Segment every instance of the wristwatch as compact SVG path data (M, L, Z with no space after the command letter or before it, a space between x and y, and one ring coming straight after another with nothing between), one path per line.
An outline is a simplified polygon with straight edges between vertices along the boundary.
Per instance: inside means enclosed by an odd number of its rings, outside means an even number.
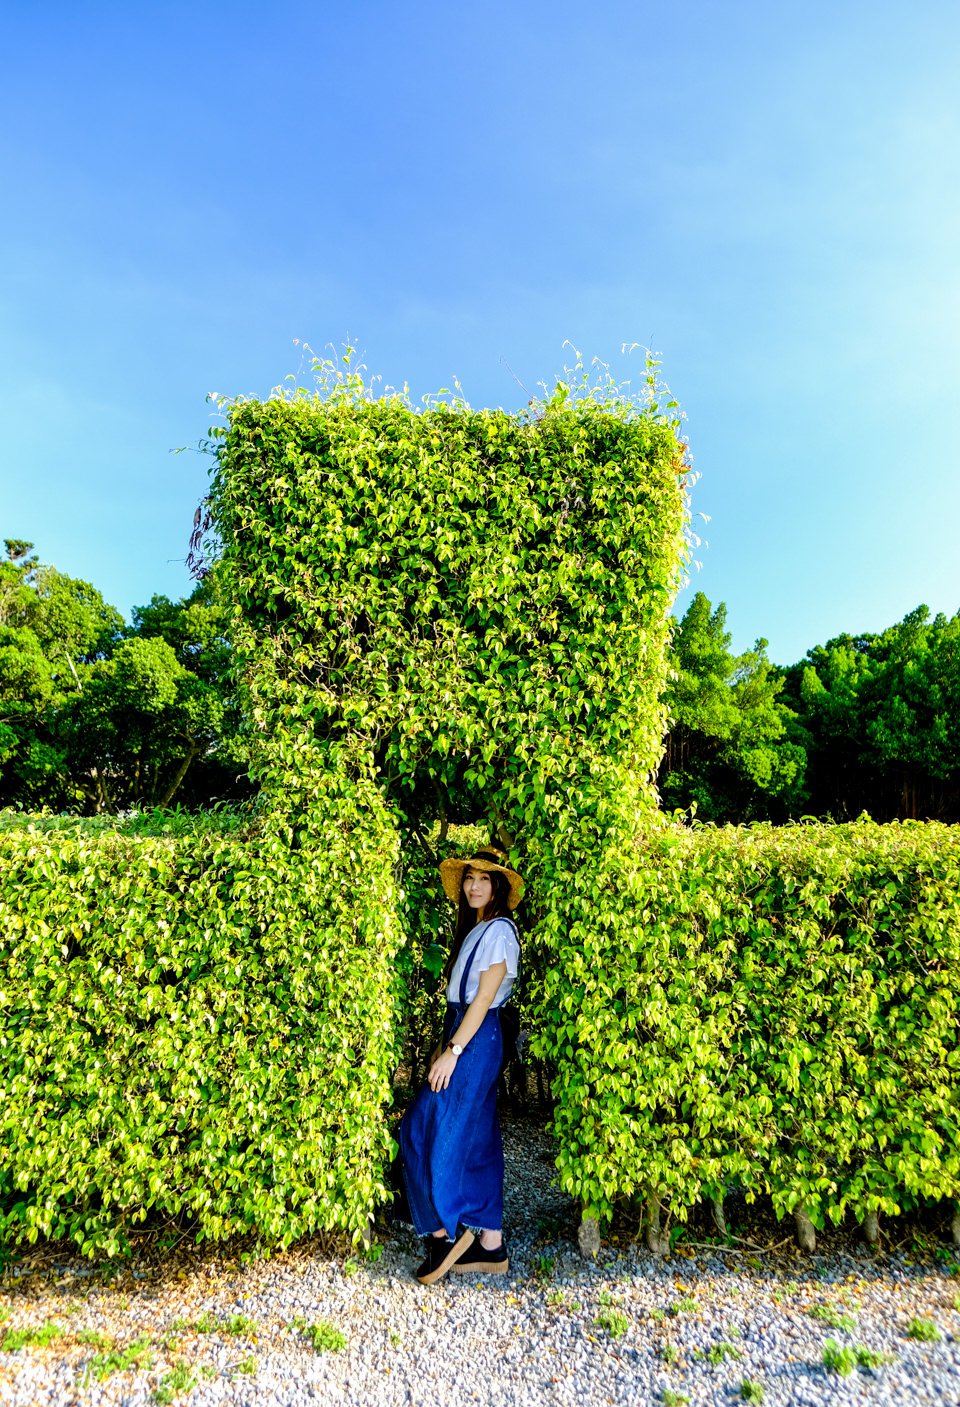
M452 1050L453 1054L458 1057L463 1053L463 1047L451 1041L448 1044L448 1049Z

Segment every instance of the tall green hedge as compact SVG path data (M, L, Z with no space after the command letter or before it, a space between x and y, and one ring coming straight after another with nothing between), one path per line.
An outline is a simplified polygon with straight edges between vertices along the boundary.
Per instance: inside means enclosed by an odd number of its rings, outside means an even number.
M816 1226L877 1210L893 1214L924 1199L956 1198L960 1188L960 832L949 826L915 823L883 826L865 820L850 824L689 830L672 824L646 828L598 906L621 917L602 931L588 917L598 898L579 885L584 919L571 926L545 979L543 1050L566 1056L556 1088L560 1181L603 1217L619 1197L649 1197L682 1219L698 1196L715 1196L732 1183L771 1195L778 1214L804 1207Z
M234 600L233 633L261 746L256 762L262 781L291 813L316 812L303 781L311 769L374 776L401 824L438 818L504 820L529 843L552 845L556 832L576 823L581 798L611 787L654 802L652 779L660 756L664 717L660 698L671 603L680 577L687 468L676 422L650 404L615 395L558 396L529 416L441 403L418 412L401 396L367 399L361 382L349 377L320 394L225 403L211 498L224 577Z
M602 866L608 847L653 809L669 609L681 568L687 466L677 418L658 405L651 367L641 396L570 381L522 416L441 403L416 411L402 395L373 399L355 374L330 378L318 393L221 403L227 426L217 434L209 520L217 538L262 800L253 839L157 841L53 834L1 837L2 971L0 1210L7 1236L70 1233L88 1250L115 1246L120 1229L152 1210L192 1214L202 1236L219 1237L243 1228L281 1242L319 1225L359 1229L381 1192L387 1137L388 1075L399 1057L400 1025L427 1002L418 966L444 927L434 878L422 869L426 831L472 821L524 852L532 912L563 915L568 892L558 883L574 847L581 876Z
M383 1190L381 1170L390 1149L382 1118L396 1055L390 971L400 932L391 922L396 845L392 828L345 826L329 816L322 855L296 849L270 834L244 844L233 839L139 839L29 830L0 834L0 1235L8 1242L44 1236L72 1236L86 1253L115 1252L147 1216L176 1215L204 1239L251 1231L265 1243L284 1243L318 1228L360 1229Z
M659 406L650 367L645 391L632 398L609 386L561 383L550 400L519 416L444 402L416 411L402 395L372 399L357 376L330 377L321 391L225 403L210 504L223 578L234 601L233 636L258 741L254 759L277 829L292 845L321 848L328 810L358 779L375 788L398 834L411 880L426 830L454 821L484 824L523 860L536 984L579 926L598 944L630 921L608 876L656 801L654 781L665 720L660 700L672 602L682 570L687 464L677 419ZM546 1049L564 1079L582 1057L562 1045ZM400 982L398 1011L417 1002ZM406 933L418 931L407 907L400 915ZM436 908L423 904L428 929Z
M87 1252L114 1252L147 1216L176 1215L215 1240L245 1230L279 1243L323 1226L359 1230L383 1193L382 1166L391 1149L384 1122L403 1021L429 1016L430 986L422 977L424 951L445 934L427 857L407 866L403 890L394 889L395 836L385 828L381 848L358 849L368 832L330 827L322 857L274 838L174 840L12 830L0 838L0 1236L9 1242L40 1234L73 1236ZM573 919L554 948L535 935L527 950L539 966L534 1045L554 1066L555 1126L561 1184L602 1219L622 1197L649 1199L682 1220L695 1201L739 1184L751 1197L768 1192L781 1215L802 1205L816 1225L960 1195L960 836L951 826L849 824L705 829L649 824L602 880L575 870L558 879ZM384 923L385 894L404 917L395 930ZM369 876L362 893L353 886L358 861Z
M383 1189L390 1073L400 1057L402 1023L426 1014L445 919L429 851L448 845L450 823L470 823L505 839L525 874L533 1049L553 1066L560 1181L600 1218L622 1197L639 1195L677 1215L735 1181L786 1211L801 1204L814 1222L958 1194L958 854L954 831L934 826L687 830L657 818L653 778L659 757L668 614L682 562L686 463L678 422L654 398L567 384L524 416L441 403L416 412L401 395L373 399L351 373L312 393L223 403L209 516L222 561L262 803L251 837L160 839L55 832L0 835L0 1227L6 1236L71 1233L86 1249L110 1248L149 1211L188 1214L205 1237L248 1229L275 1243L325 1225L359 1231Z

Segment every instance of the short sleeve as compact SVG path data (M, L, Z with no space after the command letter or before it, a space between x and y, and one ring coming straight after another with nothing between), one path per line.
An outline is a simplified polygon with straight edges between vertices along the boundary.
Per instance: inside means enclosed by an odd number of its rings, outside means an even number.
M501 919L494 919L483 938L481 949L474 964L474 971L479 974L502 961L506 963L507 977L514 980L518 977L519 945L513 925L508 921Z

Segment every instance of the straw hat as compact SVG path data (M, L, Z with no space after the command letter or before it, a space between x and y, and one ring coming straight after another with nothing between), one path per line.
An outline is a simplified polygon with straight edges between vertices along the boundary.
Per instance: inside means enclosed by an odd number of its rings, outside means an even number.
M441 862L439 868L445 893L456 905L459 901L464 871L469 867L474 870L502 873L507 879L509 884L508 909L515 909L522 895L524 883L519 874L506 866L504 854L491 846L484 846L469 858L448 858Z

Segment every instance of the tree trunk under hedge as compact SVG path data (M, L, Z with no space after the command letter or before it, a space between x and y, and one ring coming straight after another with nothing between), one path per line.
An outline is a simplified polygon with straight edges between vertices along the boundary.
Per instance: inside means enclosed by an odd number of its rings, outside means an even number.
M798 1247L810 1255L816 1251L816 1233L815 1228L804 1206L796 1207L794 1214Z

